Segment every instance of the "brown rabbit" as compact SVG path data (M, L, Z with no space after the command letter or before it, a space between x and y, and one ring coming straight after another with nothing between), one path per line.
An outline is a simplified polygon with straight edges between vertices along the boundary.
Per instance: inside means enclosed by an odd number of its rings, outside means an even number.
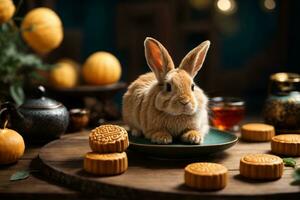
M205 135L209 131L207 107L208 99L204 93L193 81L193 79L201 68L210 45L210 41L205 41L188 53L182 61L178 68L175 69L173 62L168 52L160 42L147 36L144 43L145 49L145 57L150 68L153 72L142 75L138 78L128 87L128 91L123 95L123 120L131 127L133 135L137 136L143 133L146 138L150 139L153 143L162 144L167 144L172 143L173 137L180 137L181 141L193 144L201 144Z

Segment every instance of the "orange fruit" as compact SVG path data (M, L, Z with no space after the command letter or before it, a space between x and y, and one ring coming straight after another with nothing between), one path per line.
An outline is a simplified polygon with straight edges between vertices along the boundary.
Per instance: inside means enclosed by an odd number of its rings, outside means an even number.
M32 49L41 54L45 54L58 47L61 43L63 39L63 30L62 23L58 15L52 10L48 8L41 7L32 10L28 13L26 15L21 25L21 32L23 37L25 41Z
M56 88L71 88L75 86L76 86L78 79L78 75L77 66L75 62L71 60L67 59L69 60L64 59L64 60L59 61L56 65L50 72L49 78L50 80L51 85Z
M21 135L15 131L11 129L3 128L5 129L0 129L0 164L8 164L16 162L17 160L23 156L25 148L25 144L23 139Z
M121 65L119 61L115 56L110 53L106 52L97 52L88 57L83 66L82 73L84 79L86 83L93 85L103 85L112 84L116 82L120 79L121 75Z
M12 17L15 11L15 5L14 5L12 0L1 0L0 3L0 24L4 23L10 20Z

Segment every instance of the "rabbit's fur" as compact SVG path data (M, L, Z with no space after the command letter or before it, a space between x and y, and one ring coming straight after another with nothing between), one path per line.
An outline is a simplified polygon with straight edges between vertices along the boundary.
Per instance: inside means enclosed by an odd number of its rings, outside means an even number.
M142 134L154 143L161 144L171 144L174 137L178 137L184 142L194 144L200 144L209 129L208 120L207 105L208 99L204 93L193 81L193 79L202 66L206 56L210 44L209 40L204 42L188 53L182 61L178 68L175 69L173 62L168 52L161 43L154 39L147 37L144 42L145 50L145 56L148 64L152 72L142 75L138 78L128 87L128 91L123 95L123 119L131 128L134 135L138 135Z

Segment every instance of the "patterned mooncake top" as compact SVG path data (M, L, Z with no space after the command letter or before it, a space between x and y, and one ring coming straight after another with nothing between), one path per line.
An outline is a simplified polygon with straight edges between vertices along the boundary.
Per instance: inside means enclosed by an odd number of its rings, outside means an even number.
M188 165L185 169L187 171L194 174L199 175L212 175L225 173L228 171L226 167L220 164L215 163L203 162L199 162L197 163L193 163Z
M282 134L284 135L279 135L272 138L272 140L279 142L288 143L300 143L300 134Z
M283 162L281 158L280 157L268 154L249 154L242 157L241 161L244 162L251 164L278 164Z
M274 131L274 127L270 125L261 123L248 123L250 124L246 124L242 126L242 130L246 131L257 132L267 132Z
M92 130L89 136L89 139L94 142L100 143L102 144L113 143L117 141L126 139L128 136L127 131L122 127L115 125L102 125Z

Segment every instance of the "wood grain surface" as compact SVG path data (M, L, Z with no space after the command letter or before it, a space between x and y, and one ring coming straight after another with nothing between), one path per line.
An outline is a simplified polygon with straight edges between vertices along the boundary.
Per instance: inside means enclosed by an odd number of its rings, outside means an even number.
M281 179L273 181L257 181L245 179L239 175L239 160L244 154L251 153L270 153L270 143L247 143L239 141L237 145L226 151L212 156L207 156L192 160L168 160L148 158L143 155L128 151L129 166L128 171L121 175L108 177L97 177L87 174L82 168L84 154L90 150L88 143L88 132L82 132L50 143L41 149L39 156L42 166L41 168L44 175L49 179L58 183L83 192L86 194L99 195L107 198L126 199L196 199L203 197L208 197L211 199L238 199L242 197L246 199L280 199L284 198L295 199L300 199L300 186L295 186L291 185L292 179L293 168L289 167L285 167L283 176ZM184 185L183 175L185 166L190 163L197 161L205 161L221 163L229 169L229 181L227 186L224 190L207 192L194 190L189 188ZM300 158L296 159L300 164Z
M32 147L26 149L24 156L16 163L10 165L0 166L0 199L35 199L72 199L76 199L80 196L80 192L75 191L61 186L56 185L52 183L47 180L43 179L43 176L40 172L40 162L36 159L39 151L41 147ZM24 180L14 181L10 181L10 176L18 171L22 171L27 170L31 172L29 177Z

